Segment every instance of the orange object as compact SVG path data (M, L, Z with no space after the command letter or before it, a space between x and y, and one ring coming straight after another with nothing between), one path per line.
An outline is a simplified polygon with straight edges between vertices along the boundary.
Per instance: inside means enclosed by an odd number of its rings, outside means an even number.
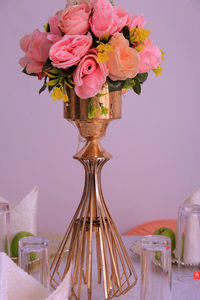
M176 231L176 225L177 221L172 219L173 220L156 220L148 222L145 223L135 227L125 234L127 236L133 236L138 235L136 236L150 235L154 233L155 231L161 227L166 227L171 228L175 233Z

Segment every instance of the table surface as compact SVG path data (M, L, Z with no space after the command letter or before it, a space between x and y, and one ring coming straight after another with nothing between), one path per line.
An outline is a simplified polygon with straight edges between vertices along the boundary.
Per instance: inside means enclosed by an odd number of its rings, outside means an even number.
M200 280L196 280L192 279L183 282L178 279L177 265L173 265L172 270L172 300L196 300L200 299ZM142 237L131 236L133 237L128 237L123 237L124 243L129 253L138 276L138 281L136 285L129 291L126 294L114 299L125 300L140 300L140 259L139 255L135 254L130 251L130 248L137 239ZM93 280L92 285L93 283L92 294L92 299L97 300L104 300L103 286L98 284L96 280L95 281L96 275L96 265L95 267L96 262L95 256L93 259ZM87 300L87 295L86 286L83 285L82 290L81 296L81 300ZM199 269L194 271L200 271ZM159 299L162 300L164 299Z

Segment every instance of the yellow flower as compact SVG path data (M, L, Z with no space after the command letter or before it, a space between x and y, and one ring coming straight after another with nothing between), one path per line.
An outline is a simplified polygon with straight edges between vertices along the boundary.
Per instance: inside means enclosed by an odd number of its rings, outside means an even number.
M65 94L64 92L63 97L63 102L69 102L69 98L66 92Z
M97 47L98 52L97 57L97 61L101 63L105 63L109 58L108 56L108 52L112 52L113 48L112 47L109 43L103 44L105 43L100 42L98 46Z
M49 24L47 22L44 26L43 24L43 27L45 31L46 32L47 32Z
M66 91L64 91L64 93L62 88L55 87L53 90L53 93L52 91L51 96L54 101L57 100L61 100L62 98L63 102L68 102L69 100L68 96Z
M153 73L154 72L156 76L161 76L162 74L161 75L162 71L162 68L160 63L156 69L153 69ZM162 56L162 62L164 60L164 56L165 52L160 49Z
M150 34L150 33L149 29L143 29L143 27L139 28L141 29L137 28L132 28L130 31L130 40L131 44L136 44L135 48L138 52L142 51L143 47L144 47L144 43L147 38Z
M159 66L155 69L153 69L153 73L154 72L156 76L161 76L162 75L161 72L162 74L162 69L161 65L157 65Z
M61 100L62 98L62 90L59 88L54 88L52 94L51 92L51 96L54 101L57 100Z
M144 42L150 34L150 33L149 29L137 28L133 28L133 30L132 28L130 32L131 38L131 42L133 42L144 43Z

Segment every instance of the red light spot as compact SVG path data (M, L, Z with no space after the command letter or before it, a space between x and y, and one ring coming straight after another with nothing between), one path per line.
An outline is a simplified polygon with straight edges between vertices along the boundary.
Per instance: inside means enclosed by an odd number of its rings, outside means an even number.
M193 279L200 279L200 272L194 272L193 275Z

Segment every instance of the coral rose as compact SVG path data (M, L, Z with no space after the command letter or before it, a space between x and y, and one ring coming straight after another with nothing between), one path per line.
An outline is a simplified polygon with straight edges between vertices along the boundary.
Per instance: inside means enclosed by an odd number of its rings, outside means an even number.
M114 11L113 7L109 1L105 0L93 0L91 3L91 4L93 8L93 13L90 19L90 26L92 31L96 37L102 37L109 33L109 35L113 26L113 19Z
M61 31L66 34L71 35L82 35L88 32L89 28L89 17L91 12L91 8L89 4L86 0L82 0L79 5L74 5L70 7L67 7L63 12L60 18L59 25L58 25Z
M138 27L140 29L145 26L146 22L144 16L142 15L139 16L135 15L131 17L130 17L129 21L127 25L129 26L129 30L130 29Z
M65 69L66 69L74 65L77 65L83 56L87 54L92 44L92 39L91 34L87 34L89 35L66 35L59 41L52 46L49 52L49 57L52 61L52 65L58 68Z
M44 63L47 59L49 55L49 50L53 43L57 41L60 37L56 35L51 34L44 32L40 32L37 28L32 34L26 35L20 40L20 45L22 50L26 53L24 57L19 60L19 64L24 68L25 66L26 68L27 73L31 74L32 73L38 74L42 72L42 68ZM51 39L48 38L51 37Z
M142 73L150 71L152 69L156 69L161 62L162 60L162 55L160 49L156 46L153 45L153 41L151 39L147 39L145 42L145 45L142 51L140 53L139 51L140 60L140 64L139 73Z
M117 80L124 80L128 78L132 78L136 76L138 72L139 68L139 61L140 61L138 53L134 48L129 47L129 43L127 39L125 39L122 33L115 33L110 40L110 43L113 49L113 51L108 53L109 61L108 59L107 64L109 71L109 76L112 80L116 81Z
M75 86L75 91L77 95L81 98L88 98L93 97L99 92L106 80L106 78L108 74L108 70L105 64L102 64L97 61L97 53L96 49L91 49L88 54L82 60L79 64L73 75Z

